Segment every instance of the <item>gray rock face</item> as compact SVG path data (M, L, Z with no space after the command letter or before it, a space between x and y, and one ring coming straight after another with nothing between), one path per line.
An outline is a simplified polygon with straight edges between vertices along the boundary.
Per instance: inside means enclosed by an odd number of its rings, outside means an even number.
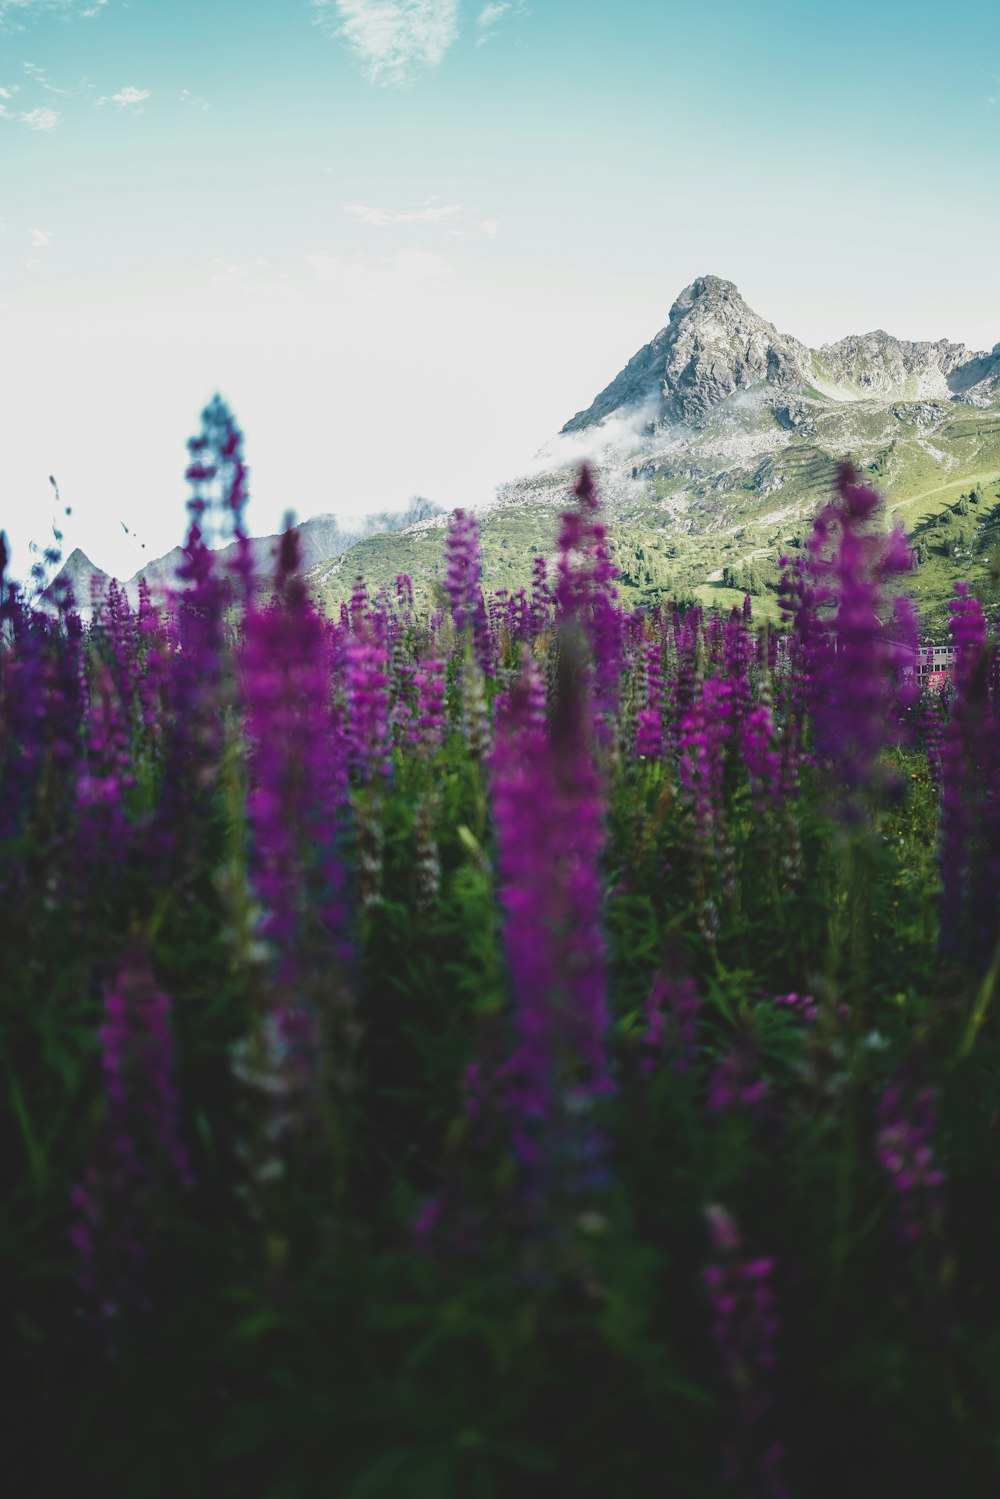
M831 345L824 345L816 357L817 363L837 381L856 386L865 394L882 397L897 394L910 386L914 394L924 398L936 396L946 397L975 381L962 375L976 359L963 345L941 340L935 343L899 340L881 329L864 335L847 337Z
M658 427L697 420L727 396L765 383L782 389L806 384L810 355L804 344L783 335L749 308L732 282L710 275L700 277L682 292L671 308L667 326L629 361L628 365L585 411L578 413L561 430L568 433L588 427L621 407L650 404L650 420Z
M55 612L58 608L71 602L84 617L89 617L92 597L102 597L110 580L109 575L96 566L80 548L76 548L71 554L42 594L40 601L43 607Z
M1000 402L1000 343L988 354L971 352L959 343L902 341L883 331L845 338L814 352L750 310L733 283L711 275L700 277L684 290L672 306L667 326L639 351L587 409L577 413L561 430L570 434L598 424L613 413L641 410L651 431L679 423L696 424L722 402L741 391L758 391L777 407L776 420L791 430L797 427L795 402L788 397L833 384L838 399L955 400L983 406Z

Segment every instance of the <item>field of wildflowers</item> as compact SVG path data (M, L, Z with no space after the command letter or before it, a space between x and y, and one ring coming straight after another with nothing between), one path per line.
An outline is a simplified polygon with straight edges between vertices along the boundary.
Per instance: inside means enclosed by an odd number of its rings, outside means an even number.
M86 628L69 598L54 620L7 584L0 600L0 1007L2 1339L13 1494L280 1499L482 1499L555 1494L759 1499L1000 1493L1000 1038L993 1001L1000 965L1000 666L996 623L964 588L953 601L954 675L945 693L917 694L915 617L892 591L910 559L903 537L878 530L878 498L847 469L783 584L784 628L672 606L628 613L617 601L613 549L586 469L569 498L553 566L537 557L531 592L482 596L475 517L457 511L447 534L447 586L438 608L417 613L405 576L392 598L357 589L335 619L310 602L291 529L266 587L252 573L243 525L246 485L239 430L216 403L190 445L191 521L178 591L165 608L112 587ZM241 546L225 574L202 539L222 516Z

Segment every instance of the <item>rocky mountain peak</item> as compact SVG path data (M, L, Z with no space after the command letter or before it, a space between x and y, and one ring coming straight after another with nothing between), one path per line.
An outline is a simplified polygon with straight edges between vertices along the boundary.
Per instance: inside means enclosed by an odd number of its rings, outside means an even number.
M670 309L669 323L675 325L684 320L714 318L722 322L742 323L755 317L734 283L713 275L705 275L697 278L679 294Z
M102 592L110 580L109 576L94 564L82 549L77 547L70 554L58 572L43 592L40 600L42 607L54 612L71 599L77 609L85 618L89 618L91 600L94 590Z
M867 400L898 401L955 400L984 407L1000 402L1000 343L987 355L946 340L915 342L900 339L882 329L847 337L814 351L778 330L749 307L733 282L707 273L686 286L671 306L668 323L628 363L587 409L577 413L561 430L568 434L604 424L613 416L616 425L606 428L609 440L684 424L697 426L728 396L755 389L774 409L787 403L789 390L806 397L844 401Z
M881 328L862 335L852 335L820 349L813 358L818 371L864 396L909 396L913 399L947 399L968 389L988 372L989 356L972 354L965 346L944 340L917 342L899 339Z
M803 345L783 335L748 306L733 283L712 275L703 275L686 287L670 308L669 321L586 410L573 417L562 430L569 433L593 425L623 407L641 408L653 428L700 420L726 396L766 383L780 388L804 383L810 355Z

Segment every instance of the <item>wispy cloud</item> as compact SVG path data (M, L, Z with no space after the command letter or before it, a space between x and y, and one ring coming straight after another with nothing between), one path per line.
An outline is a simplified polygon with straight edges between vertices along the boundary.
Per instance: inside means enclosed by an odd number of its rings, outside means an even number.
M71 91L54 85L49 79L45 69L31 62L24 62L22 71L35 83L47 92L64 97L68 97Z
M496 219L488 219L480 222L479 227L482 232L491 237L495 236L499 229L499 221Z
M484 6L477 15L476 24L478 33L476 41L477 47L485 45L495 37L502 19L511 13L523 13L526 8L523 0L492 0Z
M377 225L419 222L432 222L450 218L461 211L460 205L440 205L433 199L418 209L394 211L361 204L346 204L343 211L350 216L362 222Z
M41 131L48 131L57 128L61 122L63 116L57 111L47 106L41 106L28 111L22 112L17 118L31 129Z
M82 19L91 19L100 13L108 0L0 0L0 30L22 31L30 21L43 14L60 13L68 17L78 17Z
M43 249L50 245L52 241L52 236L51 232L38 228L31 228L30 233L32 247L36 249Z
M137 112L141 112L137 107L151 97L151 91L147 89L140 89L128 84L112 96L103 96L94 101L96 107L102 107L109 103L113 105L120 110L128 109Z
M186 88L182 88L179 97L179 103L186 109L198 112L207 112L210 108L209 103L201 96L193 93Z
M458 36L458 0L313 0L320 24L329 31L344 38L360 58L371 81L385 86L406 83L416 70L438 66Z
M477 26L481 28L490 28L511 8L510 0L499 0L499 3L490 3L483 7L477 18Z

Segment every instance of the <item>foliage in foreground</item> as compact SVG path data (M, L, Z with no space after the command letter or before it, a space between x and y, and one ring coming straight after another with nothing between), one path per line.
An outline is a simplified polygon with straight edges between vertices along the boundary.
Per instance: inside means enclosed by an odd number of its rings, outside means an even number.
M192 447L192 522L181 589L167 611L111 593L87 630L69 606L53 624L6 590L0 651L0 881L2 885L3 1335L18 1493L235 1496L762 1495L994 1494L1000 1482L1000 1203L996 1189L1000 1043L991 1006L1000 962L1000 695L996 633L967 593L954 600L955 683L944 699L918 700L912 680L913 619L888 601L907 549L873 529L876 497L846 474L783 585L789 628L756 630L748 613L621 609L610 548L586 472L563 519L555 577L538 558L531 592L482 597L474 520L458 512L447 537L447 610L418 615L403 577L395 600L357 590L336 620L310 605L287 536L271 598L256 597L249 561L220 577L200 537L205 507L228 508L239 541L245 480L237 430L216 412Z

